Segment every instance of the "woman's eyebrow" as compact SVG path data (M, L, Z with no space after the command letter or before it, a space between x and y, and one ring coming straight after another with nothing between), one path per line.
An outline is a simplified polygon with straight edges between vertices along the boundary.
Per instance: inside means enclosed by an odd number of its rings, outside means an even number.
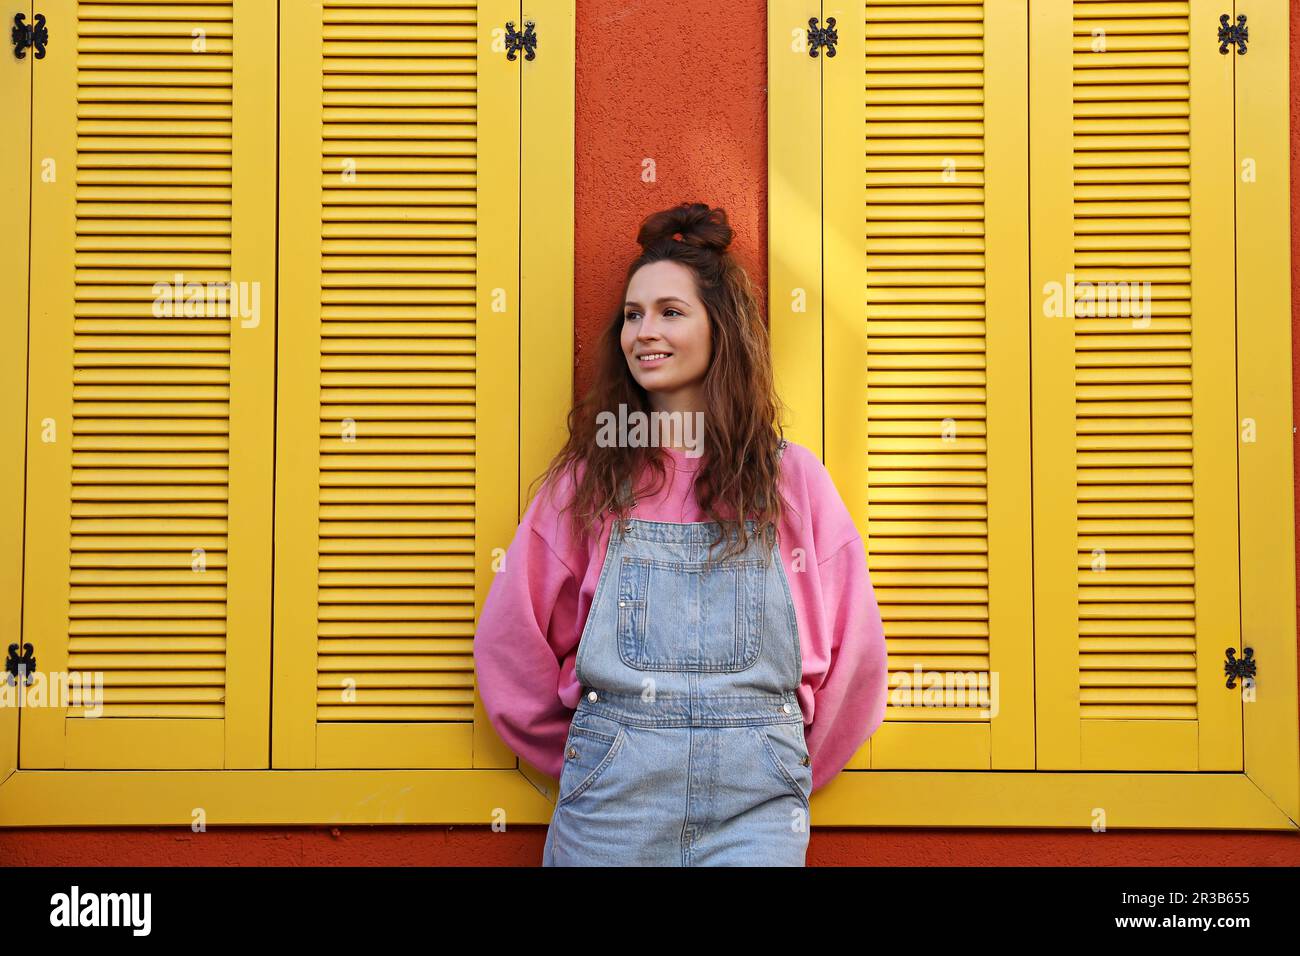
M661 297L654 302L657 306L669 302L677 302L687 306L686 302L678 297L672 296L664 296L666 297ZM640 307L640 303L630 300L625 303L625 307L634 306Z

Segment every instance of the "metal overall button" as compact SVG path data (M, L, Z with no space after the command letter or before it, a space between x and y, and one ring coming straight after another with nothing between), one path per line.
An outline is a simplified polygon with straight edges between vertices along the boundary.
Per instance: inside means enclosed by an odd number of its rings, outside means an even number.
M759 559L739 559L715 563L678 561L624 554L618 569L617 646L622 663L635 669L727 673L745 670L758 662L763 643L766 563Z

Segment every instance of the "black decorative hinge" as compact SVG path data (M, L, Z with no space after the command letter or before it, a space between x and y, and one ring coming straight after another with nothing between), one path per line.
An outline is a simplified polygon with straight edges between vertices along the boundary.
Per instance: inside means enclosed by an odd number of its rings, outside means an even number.
M24 643L23 648L23 654L18 656L19 645L13 642L9 647L5 663L6 675L6 681L9 686L14 686L17 679L23 679L23 686L30 686L34 678L35 666L34 649L32 643Z
M1218 30L1219 50L1220 54L1226 54L1229 46L1236 44L1238 55L1245 55L1248 37L1247 18L1244 14L1237 15L1237 24L1234 26L1230 24L1230 14L1222 14L1220 18L1220 25Z
M48 42L48 31L45 25L46 21L44 14L35 14L35 22L31 25L25 24L25 14L19 13L14 15L14 24L11 35L16 57L20 59L25 58L27 47L35 48L34 58L39 59L45 56L45 46Z
M1235 682L1237 678L1248 679L1253 682L1256 675L1256 664L1253 654L1253 648L1249 647L1244 648L1243 656L1240 660L1235 658L1235 648L1229 646L1226 650L1225 673L1228 677L1226 687L1235 688Z
M818 56L819 47L825 47L827 51L827 57L834 57L836 53L834 45L837 41L837 34L834 28L836 21L834 17L828 18L826 28L818 28L818 17L811 17L809 21L809 54L812 58Z
M534 29L535 21L525 21L525 30L522 34L515 30L513 21L508 21L506 27L507 59L512 61L516 59L516 53L522 48L525 52L524 59L531 61L535 58L537 39Z

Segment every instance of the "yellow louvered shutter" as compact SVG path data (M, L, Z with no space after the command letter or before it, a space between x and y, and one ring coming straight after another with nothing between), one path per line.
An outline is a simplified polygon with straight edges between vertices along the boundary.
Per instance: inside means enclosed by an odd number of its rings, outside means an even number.
M862 531L887 641L892 692L884 724L850 767L960 769L1030 768L1034 765L1030 556L1026 191L1025 6L1001 1L924 6L906 2L822 5L823 18L836 18L837 56L823 62L825 374L825 462Z
M514 517L518 481L518 340L519 62L508 64L478 20L521 28L517 6L507 13L462 5L291 1L282 8L294 31L283 38L281 65L281 318L277 436L274 766L281 767L471 767L475 711L472 654L480 541L480 508Z
M102 682L102 711L92 697L66 698L47 680L34 683L21 723L22 768L251 768L268 766L272 433L274 302L274 24L253 0L135 4L57 0L42 5L50 35L46 56L34 64L29 392L23 640L33 643L39 677ZM170 311L166 292L185 289Z
M1033 358L1036 670L1039 769L1241 770L1241 691L1225 688L1225 648L1239 646L1233 271L1233 142L1232 56L1219 54L1215 39L1221 7L1204 2L1098 3L1034 3L1031 22L1031 130Z

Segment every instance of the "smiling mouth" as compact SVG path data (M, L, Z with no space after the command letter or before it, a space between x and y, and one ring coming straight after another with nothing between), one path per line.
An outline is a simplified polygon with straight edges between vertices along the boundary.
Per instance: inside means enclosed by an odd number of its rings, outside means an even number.
M660 352L654 353L647 353L637 356L638 361L644 362L657 360L669 357L674 353Z

